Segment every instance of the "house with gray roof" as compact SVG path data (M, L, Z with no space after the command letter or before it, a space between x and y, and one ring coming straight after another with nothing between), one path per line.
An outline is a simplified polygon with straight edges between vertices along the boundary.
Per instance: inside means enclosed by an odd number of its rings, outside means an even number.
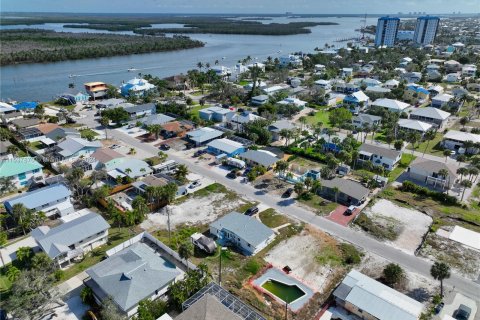
M62 140L68 136L80 138L81 136L80 132L74 128L70 128L58 127L49 132L45 134L46 137L56 141Z
M40 119L36 118L19 118L11 121L11 122L17 129L30 128L36 126L40 123Z
M416 182L420 182L428 186L435 188L442 188L440 189L450 188L454 185L457 177L457 172L458 166L451 163L447 163L418 157L410 164L407 170L407 179ZM445 176L440 174L444 169L448 174Z
M276 163L280 160L276 155L271 152L264 150L249 150L245 152L240 154L239 153L239 158L243 160L248 164L252 166L260 165L266 168L266 169L270 169L274 167Z
M54 156L57 161L73 161L83 156L85 157L90 155L103 146L100 141L89 141L85 139L78 137L68 136L55 147Z
M367 276L355 270L351 270L347 275L342 282L333 293L337 305L363 319L396 320L416 320L420 318L423 310L423 305L419 302Z
M175 120L175 118L162 114L152 114L148 116L138 120L139 121L145 126L158 125L163 125L167 123Z
M450 113L437 108L431 107L426 107L424 108L417 108L413 110L410 114L410 119L417 120L427 123L431 124L439 129L443 129L446 125L451 114Z
M318 189L318 194L323 197L344 204L349 205L353 205L357 206L364 202L368 196L370 192L370 190L359 183L348 179L338 178L336 177L330 180L321 180L321 188ZM334 191L338 188L338 194Z
M4 202L5 209L12 215L14 205L19 203L24 205L28 209L36 211L42 211L47 217L56 215L65 216L74 212L74 208L71 202L71 191L63 184L53 184L20 195L9 199Z
M216 139L212 141L207 144L208 148L207 147L208 152L214 155L226 154L229 157L233 157L241 153L245 152L245 146L241 143L229 139L224 138L220 139Z
M144 104L129 106L124 107L124 109L130 116L133 119L141 117L149 116L156 113L156 105L153 103L146 103L148 104Z
M265 104L269 101L269 96L267 95L259 95L251 98L251 104L255 106L259 106Z
M280 132L283 130L292 130L296 128L295 124L287 120L281 120L274 122L268 126L268 129L272 135L272 141L276 141L280 140Z
M106 243L108 238L108 230L110 226L102 216L87 209L83 209L81 213L76 218L53 228L46 226L40 226L31 231L31 235L35 240L42 251L46 253L52 260L56 261L61 268L66 268L72 264L76 259L83 257L85 253L92 250L97 247Z
M196 301L187 309L175 318L175 320L242 320L242 318L230 310L212 295L206 294Z
M141 300L146 299L154 300L165 295L171 283L183 279L186 269L175 252L151 236L144 232L106 252L109 257L85 271L89 277L84 281L85 285L91 288L98 303L102 302L106 297L111 297L120 312L129 317L137 313L138 305Z
M275 239L275 234L273 231L258 220L252 217L236 212L231 212L210 224L210 234L216 237L218 242L224 245L231 245L242 251L246 255L254 255L260 251Z
M396 164L400 161L402 153L403 152L388 148L381 147L365 143L360 146L358 160L360 162L371 161L375 165L383 166L387 170L392 170Z
M361 128L365 126L369 126L371 128L375 126L377 126L378 127L381 123L382 118L379 116L372 115L364 113L361 113L356 116L352 117L352 124L357 128Z
M119 177L123 177L127 176L132 179L136 179L140 177L144 177L150 175L153 171L150 167L145 161L133 158L121 157L123 158L117 158L105 163L105 168L109 176L115 180Z
M204 127L187 133L187 138L197 146L200 146L205 144L215 139L220 138L223 134L223 132L209 127Z
M216 106L212 106L214 107L210 107L203 109L202 108L199 112L199 116L201 120L202 119L206 121L213 121L218 122L225 123L230 116L234 114L235 113L231 110L227 108L218 107Z

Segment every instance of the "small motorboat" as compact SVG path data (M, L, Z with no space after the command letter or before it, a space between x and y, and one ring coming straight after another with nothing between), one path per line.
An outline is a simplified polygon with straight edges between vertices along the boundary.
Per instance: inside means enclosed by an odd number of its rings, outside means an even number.
M136 68L130 67L132 68L127 69L128 72L133 72L137 70Z

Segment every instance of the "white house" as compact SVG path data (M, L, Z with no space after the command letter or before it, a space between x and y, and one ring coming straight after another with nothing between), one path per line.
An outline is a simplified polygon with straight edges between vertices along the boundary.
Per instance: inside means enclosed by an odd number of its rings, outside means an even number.
M321 79L314 82L316 88L327 90L331 89L332 86L330 81L329 80L325 80Z
M468 141L472 142L476 144L480 143L480 135L471 133L454 130L449 130L444 136L442 142L443 147L448 149L453 150L459 153L465 153L466 151L469 153L477 153L479 148L472 147L466 150L464 144Z
M433 125L428 123L417 120L409 119L400 119L398 122L398 126L399 130L421 133L419 134L423 135L428 131L432 129Z
M424 158L418 157L410 164L407 171L407 175L409 179L415 181L419 181L427 185L440 188L444 188L448 186L450 188L453 186L456 180L458 167L452 164L428 159ZM443 170L447 170L448 174L447 176L443 176L438 173Z
M477 69L476 65L472 64L465 64L467 65L463 65L462 70L462 75L465 77L473 77L476 75Z
M344 78L349 77L353 75L353 68L343 68L342 70L341 77Z
M447 106L449 102L453 99L453 96L449 94L439 94L437 95L431 99L431 105L432 107L441 109L442 108L445 106Z
M303 108L308 103L305 101L303 101L299 99L291 97L288 97L284 99L283 100L278 102L278 104L285 105L289 105L291 104L296 106L297 107Z
M234 246L245 253L247 255L254 255L260 251L275 239L275 233L269 228L255 218L236 212L231 212L210 224L210 234L216 237L218 242L225 245L230 245Z
M126 97L132 95L139 96L143 95L149 91L155 89L155 86L144 79L134 78L121 86L120 90L121 90L122 95Z
M302 65L302 61L300 57L296 55L286 55L288 56L283 56L279 57L279 61L280 65L285 66L291 65L295 67L301 66Z
M450 73L446 75L445 80L447 82L459 82L461 79L461 77L459 73Z
M402 152L395 150L373 145L363 143L360 148L358 160L362 162L367 161L371 161L374 165L378 165L382 166L389 171L393 169L395 165L399 162L401 158Z
M358 115L353 117L352 120L352 124L357 128L361 128L367 125L370 127L377 126L379 126L381 122L382 118L379 116L372 115L363 113L361 113Z
M393 89L398 87L400 83L399 81L395 79L390 79L392 80L387 80L383 85L383 87L390 89Z
M443 129L447 123L449 118L451 114L450 113L437 108L429 107L423 108L418 108L414 110L410 113L410 119L417 120L432 124L439 129Z
M371 106L377 106L385 109L391 112L401 113L402 112L406 112L411 106L407 103L401 101L390 99L386 99L381 98L383 99L378 99L373 102Z

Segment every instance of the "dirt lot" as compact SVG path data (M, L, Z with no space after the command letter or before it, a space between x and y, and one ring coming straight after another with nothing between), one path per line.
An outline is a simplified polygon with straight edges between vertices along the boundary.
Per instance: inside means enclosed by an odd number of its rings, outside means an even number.
M429 234L420 252L420 255L428 258L434 260L442 261L446 263L457 272L473 280L477 280L480 275L480 254L476 251L463 246L457 242L433 233Z
M169 206L170 210L170 222L173 229L176 225L187 224L194 225L197 224L207 224L217 219L218 217L249 204L249 202L230 192L217 192L199 191L184 201L178 204ZM140 225L144 230L167 229L167 208L162 208L159 212L148 215L146 220Z
M393 226L398 236L395 240L389 241L389 244L409 254L414 254L416 249L421 245L423 236L427 233L432 222L432 218L416 210L398 206L392 202L384 199L380 199L371 207L366 208L364 212L367 216L377 223L387 227Z
M275 177L272 172L268 172L268 173L260 177L253 182L255 189L266 192L270 194L280 195L284 193L288 188L293 188L293 185L290 184Z
M274 266L281 269L287 265L292 269L291 275L311 287L314 291L321 292L324 288L333 274L344 271L342 267L333 267L329 265L323 265L318 261L317 257L320 251L327 247L336 246L336 240L329 236L321 232L306 227L301 234L290 238L280 243L276 246L265 256L265 260Z

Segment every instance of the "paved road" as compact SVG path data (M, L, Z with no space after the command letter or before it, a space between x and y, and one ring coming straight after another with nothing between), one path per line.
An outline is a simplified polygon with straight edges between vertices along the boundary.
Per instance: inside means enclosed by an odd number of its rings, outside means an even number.
M399 264L411 271L430 278L430 270L431 262L421 258L407 254L378 241L364 234L342 226L317 215L310 211L295 205L294 200L284 200L276 196L271 195L255 189L250 185L241 183L235 180L231 180L216 172L203 166L197 164L191 159L187 159L179 156L169 151L168 154L171 159L188 166L190 170L209 178L222 184L229 188L238 192L253 200L258 201L282 213L290 216L296 219L312 225L334 236L356 245L362 248L366 251L379 255L388 260ZM450 286L455 286L456 290L480 302L480 285L474 282L456 274L452 274L451 278L444 282ZM109 130L109 137L122 141L144 151L153 155L157 154L159 150L153 146L140 141L116 130Z

